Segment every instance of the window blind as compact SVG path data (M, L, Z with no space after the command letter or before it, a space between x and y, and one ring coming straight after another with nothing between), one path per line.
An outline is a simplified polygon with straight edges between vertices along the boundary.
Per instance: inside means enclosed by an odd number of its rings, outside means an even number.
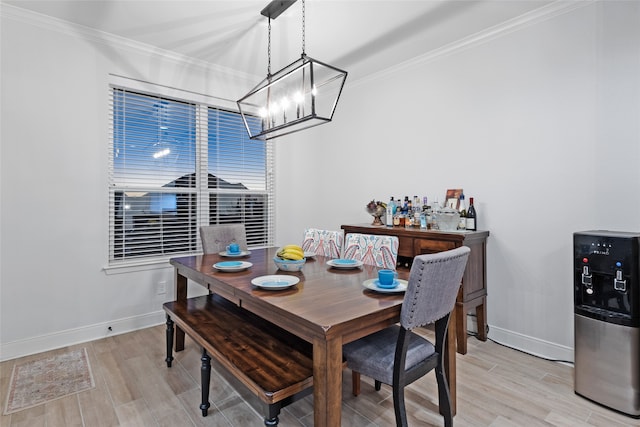
M208 116L208 127L207 190L209 202L209 224L244 223L247 234L248 245L261 246L269 244L273 207L271 195L273 188L268 166L272 162L270 148L273 144L250 140L241 116L237 113L209 107ZM261 128L260 119L248 120L250 127Z
M250 140L238 113L182 99L174 99L111 86L110 107L110 120L109 265L162 259L183 254L195 253L201 250L199 226L212 224L245 223L249 246L269 245L273 239L273 212L272 143ZM258 119L252 125L260 126Z

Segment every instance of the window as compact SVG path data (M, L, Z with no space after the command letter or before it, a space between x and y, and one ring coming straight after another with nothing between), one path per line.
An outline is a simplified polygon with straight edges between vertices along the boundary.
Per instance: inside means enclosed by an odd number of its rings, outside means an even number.
M239 113L184 99L173 99L117 87L111 87L111 100L109 252L109 265L162 260L172 256L196 253L202 250L198 230L201 225L237 223L246 224L248 246L264 246L272 243L273 189L271 171L273 159L270 142L250 140ZM250 126L261 126L257 118Z

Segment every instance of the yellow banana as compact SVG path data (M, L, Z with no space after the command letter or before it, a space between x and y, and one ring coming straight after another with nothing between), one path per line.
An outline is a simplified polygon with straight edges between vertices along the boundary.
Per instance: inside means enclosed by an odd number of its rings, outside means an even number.
M284 259L293 260L300 260L304 258L305 257L297 252L288 250L284 252L280 255L279 256Z
M286 245L280 249L284 250L293 249L300 252L304 253L304 252L301 246L293 244L289 244L291 245Z
M286 245L279 250L277 254L280 258L292 260L300 260L304 258L304 252L300 246L296 245Z
M283 252L287 253L299 255L300 257L304 257L304 253L303 251L291 248L289 249L287 249Z

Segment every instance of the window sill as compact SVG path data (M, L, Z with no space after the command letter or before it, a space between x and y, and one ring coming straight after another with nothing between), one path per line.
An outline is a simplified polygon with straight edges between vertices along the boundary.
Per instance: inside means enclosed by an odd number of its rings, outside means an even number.
M103 271L108 275L123 274L134 272L153 270L173 268L169 263L169 259L165 260L156 260L144 262L139 262L124 264L107 266L103 267Z

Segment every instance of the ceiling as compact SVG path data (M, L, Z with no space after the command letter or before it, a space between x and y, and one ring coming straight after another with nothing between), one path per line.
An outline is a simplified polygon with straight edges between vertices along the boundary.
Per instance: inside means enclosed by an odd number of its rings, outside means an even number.
M313 58L346 70L350 73L350 79L363 77L492 27L552 2L546 0L306 0L306 53ZM258 76L267 75L267 19L259 14L270 0L3 0L4 4L9 4L195 58ZM272 23L272 72L298 59L302 50L302 0L298 1Z

